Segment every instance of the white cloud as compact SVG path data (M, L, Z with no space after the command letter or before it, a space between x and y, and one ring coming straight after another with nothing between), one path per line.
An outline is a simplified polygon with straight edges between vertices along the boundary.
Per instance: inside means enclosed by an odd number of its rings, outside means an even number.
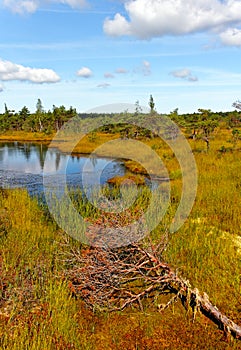
M102 84L98 84L97 87L100 88L106 88L110 86L110 84L108 83L100 83Z
M191 73L192 72L188 69L184 68L185 69L176 70L171 72L170 74L174 76L174 77L181 78L187 78Z
M84 0L58 0L60 1L56 0L51 0L53 1L49 0L52 2L55 2L64 4L68 5L73 8L82 8L86 6L87 4L88 3Z
M192 73L190 69L185 68L183 69L177 70L170 72L171 75L176 78L179 78L187 80L191 82L195 82L199 80L198 79L197 77L192 75Z
M104 30L106 34L113 36L131 35L143 39L149 39L155 37L161 37L165 35L181 35L206 31L213 30L221 32L227 28L236 24L241 24L241 1L239 0L175 0L130 0L125 3L125 9L129 18L128 19L119 13L116 14L113 19L107 18L104 23Z
M82 68L78 70L76 74L77 74L77 76L85 78L90 78L93 74L92 70L90 68L86 67L82 67Z
M151 74L151 65L149 61L144 60L143 63L142 69L143 75L147 76Z
M104 22L104 32L105 32L109 35L113 36L130 35L132 34L131 27L129 23L121 14L117 13L114 18L115 19L111 20L108 17Z
M187 80L191 82L195 82L198 81L198 77L190 75L187 79Z
M145 76L147 76L151 75L151 65L149 61L145 60L141 62L141 64L133 69L133 72L137 74L141 74Z
M20 1L14 0L3 0L3 5L8 8L11 9L12 12L21 14L22 13L32 13L36 11L38 7L38 1L34 0L24 0Z
M127 74L128 72L129 71L124 68L118 68L114 71L118 74Z
M26 67L9 61L1 60L0 58L0 80L5 81L15 80L24 81L29 81L35 83L55 83L59 81L60 77L53 70L49 69L34 68Z
M48 4L54 4L56 3L65 4L73 8L82 8L86 6L86 0L47 0L43 1L39 0L3 0L3 5L7 8L9 8L12 12L20 14L27 13L34 13L43 3Z
M234 28L230 28L220 34L220 38L223 44L229 46L237 46L237 47L241 46L241 30L239 29Z
M109 79L110 78L114 78L114 75L112 73L108 72L107 71L104 75L105 78Z

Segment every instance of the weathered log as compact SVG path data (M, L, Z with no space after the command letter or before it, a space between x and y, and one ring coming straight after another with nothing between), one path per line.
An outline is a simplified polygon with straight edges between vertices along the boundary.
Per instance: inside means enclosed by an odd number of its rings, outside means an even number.
M226 316L215 306L211 303L207 294L205 292L202 297L197 289L195 289L191 291L191 299L196 305L202 313L204 315L216 324L226 333L230 333L233 337L237 339L241 339L241 327L235 323Z

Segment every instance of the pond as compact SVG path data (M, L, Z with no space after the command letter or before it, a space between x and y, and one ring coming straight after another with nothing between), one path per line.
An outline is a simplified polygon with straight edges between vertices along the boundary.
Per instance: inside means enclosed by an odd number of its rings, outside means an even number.
M59 150L53 148L49 149L46 145L41 144L14 142L0 142L0 185L4 188L26 188L31 195L38 195L43 193L43 176L48 179L48 182L56 183L66 172L66 182L69 188L80 188L83 186L92 186L105 184L107 180L117 175L125 175L125 168L123 162L120 160L105 158L91 158L86 155L73 156L61 153Z

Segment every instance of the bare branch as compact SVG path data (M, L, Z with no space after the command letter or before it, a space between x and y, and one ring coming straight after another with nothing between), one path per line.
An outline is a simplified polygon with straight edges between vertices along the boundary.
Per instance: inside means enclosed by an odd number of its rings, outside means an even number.
M170 300L165 304L159 304L159 311L166 309L179 299L186 308L192 307L194 319L196 312L200 310L203 314L214 322L222 329L237 338L241 340L241 328L229 319L218 310L216 306L212 305L208 297L204 292L203 297L196 288L192 289L189 282L178 276L177 272L172 269L162 258L162 254L167 244L167 239L164 238L158 246L154 246L150 240L148 246L144 246L140 244L132 244L127 247L114 249L108 248L90 247L81 251L73 249L66 262L69 267L66 272L66 276L70 282L70 287L74 295L79 296L91 307L97 307L111 311L122 310L129 306L135 306L143 310L143 301L148 299L154 301L162 294L170 294Z

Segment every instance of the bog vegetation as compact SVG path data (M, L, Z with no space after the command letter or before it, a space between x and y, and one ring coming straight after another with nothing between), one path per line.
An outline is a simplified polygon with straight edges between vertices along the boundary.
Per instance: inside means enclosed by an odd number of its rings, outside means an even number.
M68 109L63 105L58 107L54 105L52 109L47 111L45 110L41 100L37 100L35 113L31 113L25 105L20 111L11 110L5 103L4 113L0 114L0 132L4 133L8 131L22 131L36 133L40 132L46 135L51 134L61 129L64 123L77 116L78 114L81 119L105 118L107 114L87 113L83 113L79 114L72 106ZM204 136L208 136L217 126L221 122L225 123L227 127L235 129L236 126L240 126L241 116L241 112L237 110L241 105L239 101L232 105L237 108L229 112L213 112L209 110L199 108L196 113L178 115L178 107L171 112L168 116L180 126L184 127L188 131L192 131L194 137L201 131ZM150 107L150 115L154 115L158 118L158 114L155 111L155 103L151 94L149 105ZM139 117L142 115L142 110L139 105L139 101L136 101L135 115ZM120 122L124 114L126 121L126 117L129 113L128 110L119 114ZM109 129L113 132L117 131L111 127L103 128L104 132ZM122 128L122 132L126 133L126 128ZM114 112L107 115L110 117L114 115ZM127 130L130 132L136 132L136 130Z
M96 300L91 300L91 283L82 288L74 271L83 268L83 257L89 257L92 251L66 235L51 218L45 205L30 197L25 190L0 190L0 348L12 350L39 349L129 349L240 349L240 342L222 331L198 311L178 301L171 303L169 309L164 307L170 300L170 293L164 292L150 298L146 297L139 303L131 303L121 311L109 312L107 308L102 309ZM165 217L151 233L149 238L154 246L167 237L168 241L162 252L162 259L180 276L202 293L207 293L212 303L227 316L240 325L241 297L240 293L241 261L240 213L241 197L241 115L239 111L213 113L206 109L190 115L179 115L176 109L169 115L181 128L188 139L194 154L198 170L198 192L191 214L177 233L169 234L167 229L172 221L181 196L182 186L182 175L175 155L156 134L123 122L119 123L100 128L85 137L75 148L74 152L89 152L104 141L119 137L134 138L144 142L159 154L168 169L171 180L171 198ZM68 118L77 114L74 108L54 107L52 112L44 112L41 101L38 101L36 113L31 114L25 106L18 114L5 107L5 113L0 116L1 139L21 137L49 140ZM92 223L89 234L94 234L93 229L101 222L111 226L116 219L111 214L103 219L102 212L91 205L80 191L72 194L72 200L77 210ZM139 216L149 203L151 191L143 186L134 205L118 216L118 224L123 225ZM144 174L145 170L130 160L126 160L129 178L135 173ZM119 182L115 187L106 187L103 191L107 197L117 198L119 194ZM87 123L89 118L107 118L103 115L83 115L79 117ZM162 118L157 114L140 116L138 111L138 118ZM64 151L72 148L67 142Z

